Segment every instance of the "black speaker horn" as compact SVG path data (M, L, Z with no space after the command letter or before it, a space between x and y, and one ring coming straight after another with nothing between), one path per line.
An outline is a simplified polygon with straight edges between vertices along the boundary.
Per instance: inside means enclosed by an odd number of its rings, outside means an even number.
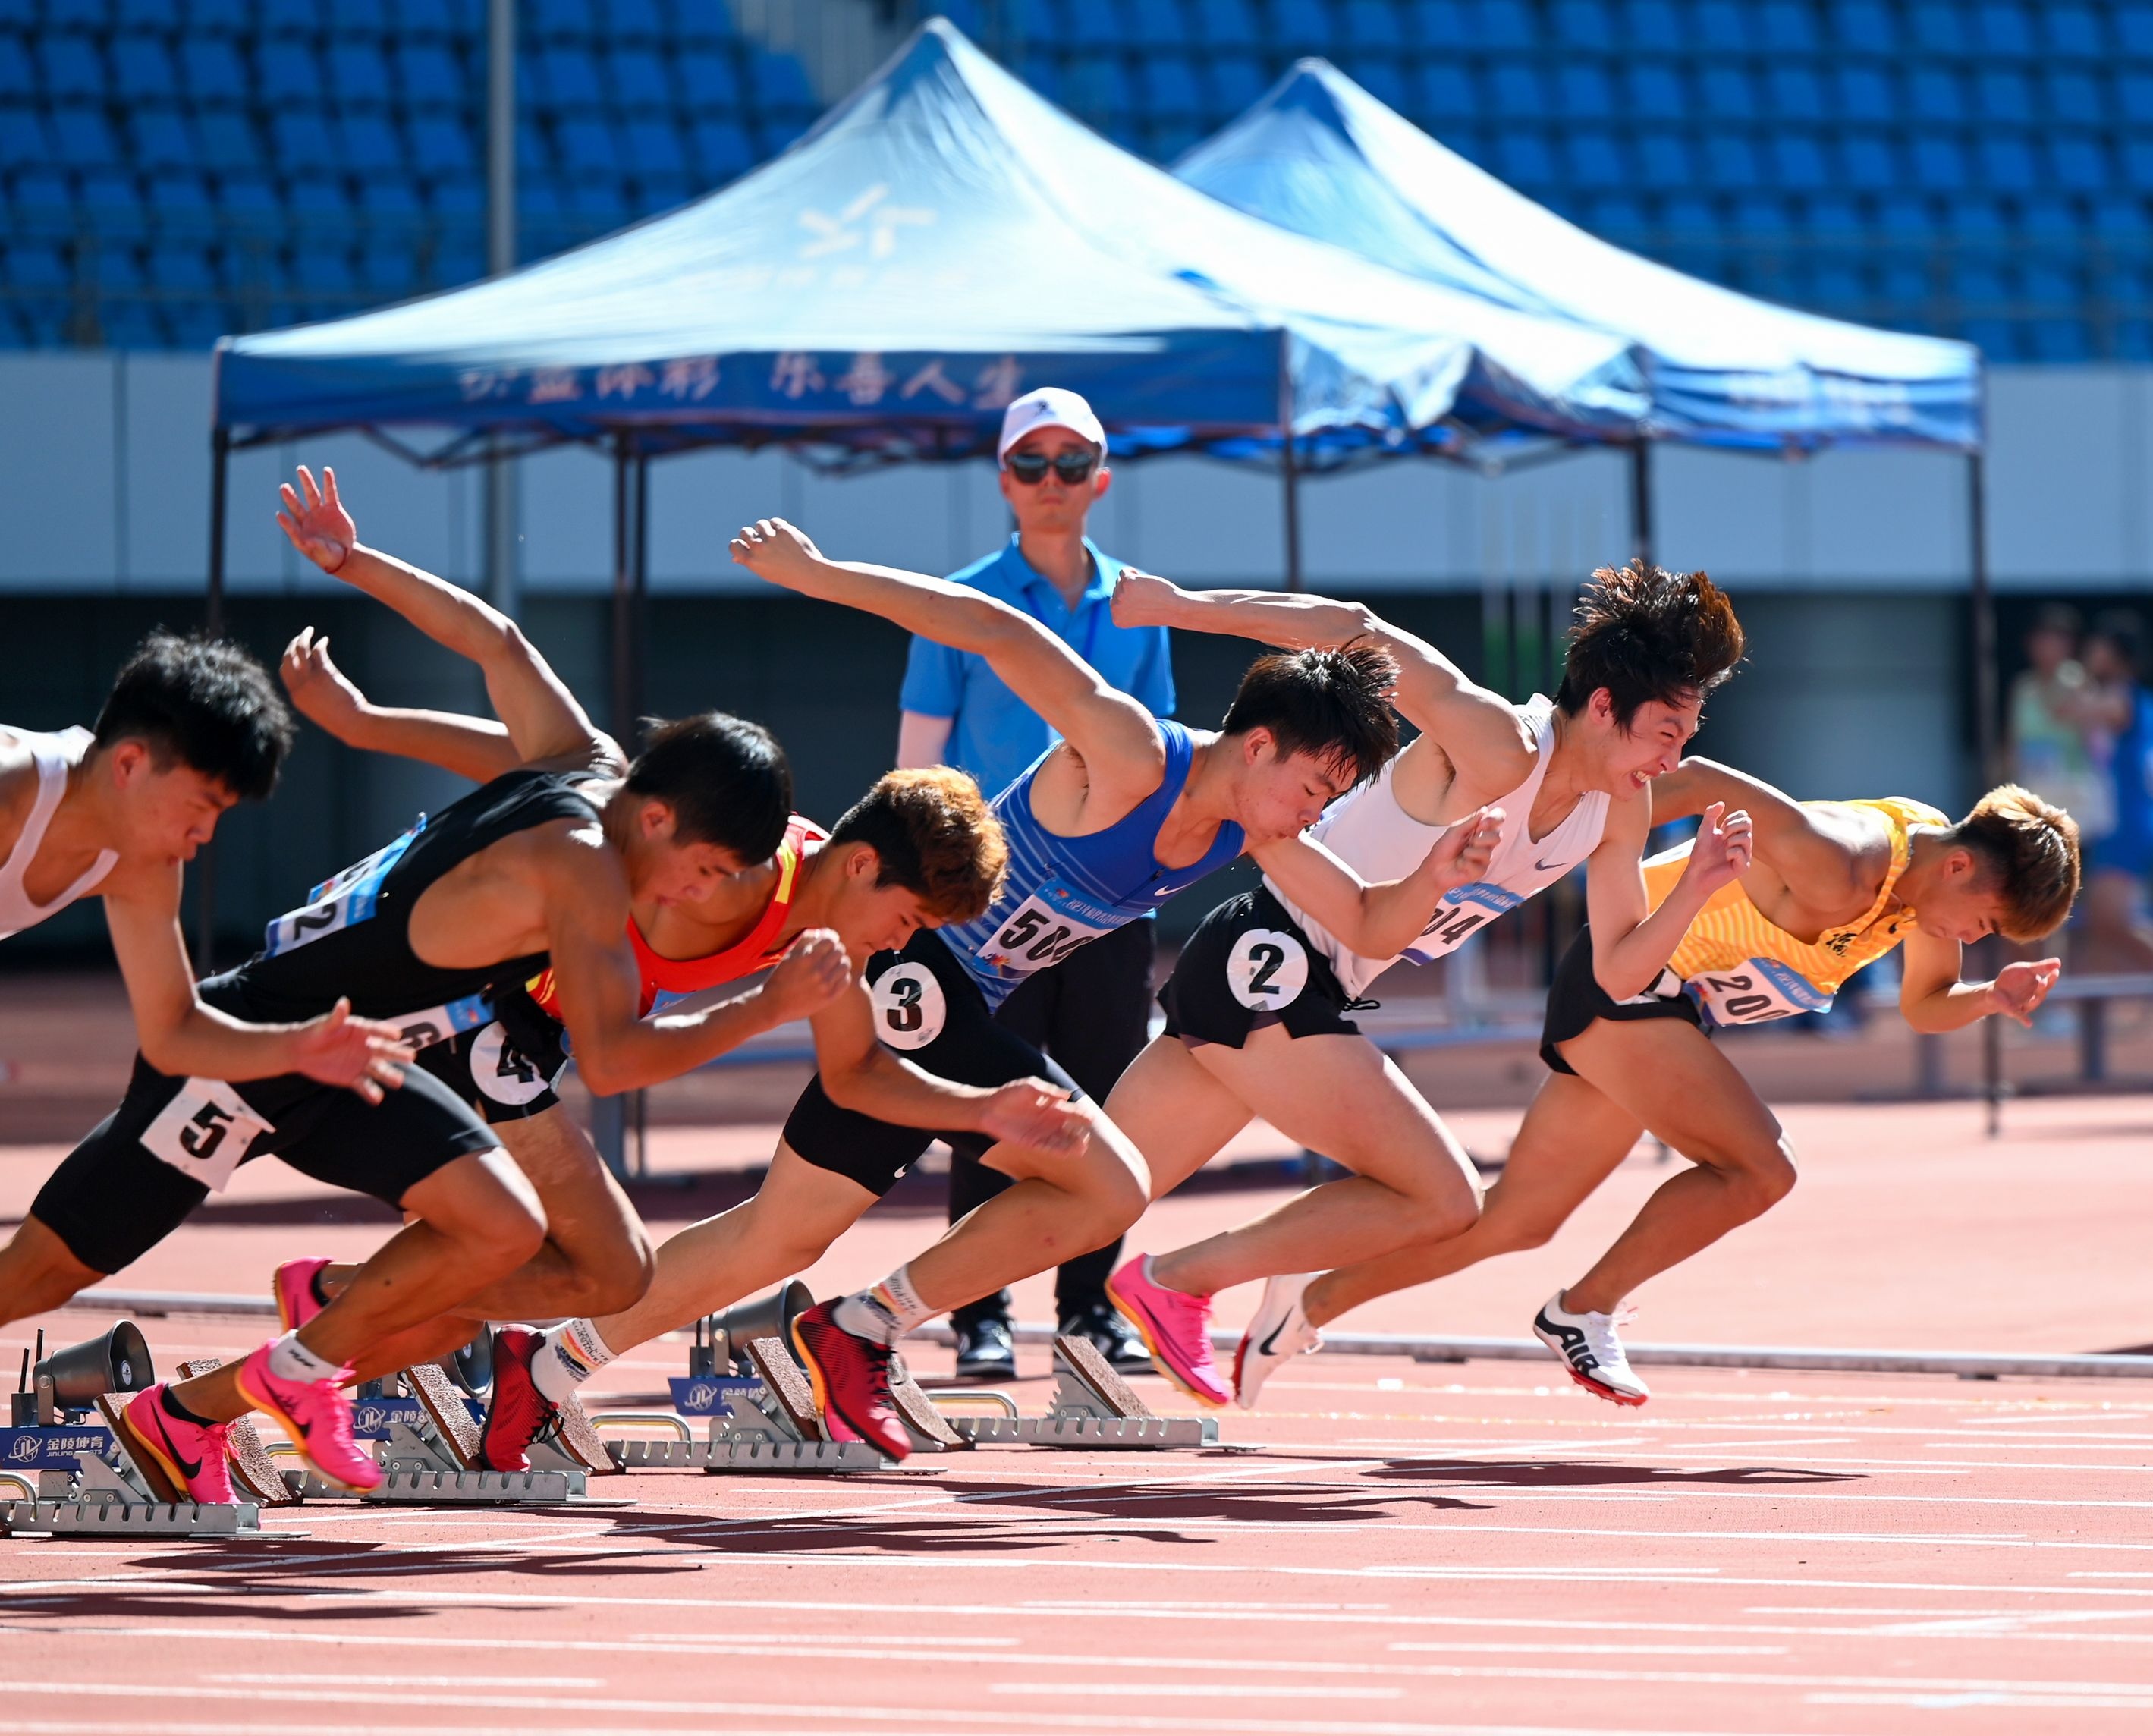
M493 1385L493 1328L485 1326L471 1341L440 1359L440 1364L463 1392L474 1398L486 1400Z
M132 1321L121 1321L99 1337L57 1352L37 1363L32 1373L43 1421L58 1422L58 1411L88 1407L100 1394L139 1391L152 1384L156 1377L150 1351L142 1331Z
M791 1328L796 1316L814 1305L814 1296L805 1284L796 1278L763 1297L739 1304L711 1319L714 1357L720 1361L730 1357L735 1373L750 1376L755 1372L746 1358L746 1345L756 1337L776 1337L791 1354Z

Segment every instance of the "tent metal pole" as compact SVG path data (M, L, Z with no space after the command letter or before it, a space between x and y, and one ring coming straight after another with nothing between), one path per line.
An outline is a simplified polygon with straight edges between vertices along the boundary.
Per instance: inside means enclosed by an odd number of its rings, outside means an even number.
M622 430L613 438L613 568L611 600L611 731L624 751L633 753L635 740L637 649L634 643L634 562L631 545L634 529L632 468L634 463L629 434ZM634 1112L633 1093L591 1098L591 1138L603 1163L618 1179L629 1177L627 1130Z
M1652 444L1649 440L1641 438L1630 446L1631 504L1633 556L1648 566L1652 563L1655 527L1653 519Z
M1995 606L1989 568L1987 529L1985 454L1978 448L1967 454L1967 500L1971 586L1971 634L1974 680L1977 748L1982 788L1992 788L2003 780L1998 634ZM1982 1085L1988 1137L1998 1136L2004 1087L2003 1074L2003 1021L1992 1017L1982 1021Z
M517 0L489 0L486 138L486 246L488 275L497 277L512 273L517 266ZM484 571L488 599L512 620L522 618L517 550L517 463L503 451L497 435L484 473Z
M1304 588L1300 542L1299 477L1294 430L1290 334L1282 330L1279 339L1279 405L1285 590L1297 593Z
M212 469L206 605L206 630L211 638L221 637L225 624L226 562L230 435L220 426L212 431ZM214 964L216 849L214 837L197 854L194 873L196 901L196 930L193 963L197 977L212 974Z
M640 718L646 708L649 655L650 647L648 547L649 456L639 453L631 459L634 472L632 548L633 593L631 613L632 638L632 718ZM628 1119L633 1123L634 1141L633 1173L639 1177L649 1174L649 1107L647 1090L639 1088L633 1092ZM620 737L624 747L633 752L634 736Z

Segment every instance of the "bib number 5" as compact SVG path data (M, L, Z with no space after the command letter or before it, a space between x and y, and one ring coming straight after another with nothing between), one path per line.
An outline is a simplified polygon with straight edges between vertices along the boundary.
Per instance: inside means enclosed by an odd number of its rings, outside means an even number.
M250 1107L231 1085L221 1081L190 1077L141 1135L141 1144L156 1158L213 1191L225 1188L255 1141L274 1127Z

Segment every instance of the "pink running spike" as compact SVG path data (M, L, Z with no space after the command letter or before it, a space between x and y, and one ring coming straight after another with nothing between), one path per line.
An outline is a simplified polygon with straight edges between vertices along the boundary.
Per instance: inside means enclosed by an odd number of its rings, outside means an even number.
M1219 1408L1230 1403L1233 1396L1215 1362L1209 1337L1210 1299L1171 1290L1151 1280L1148 1257L1139 1254L1128 1260L1107 1279L1107 1296L1141 1334L1160 1372L1198 1402Z
M320 1382L293 1382L278 1377L270 1368L271 1345L263 1345L245 1360L237 1377L241 1394L248 1403L280 1423L310 1464L323 1478L362 1494L379 1487L384 1480L380 1468L354 1442L352 1407L341 1389L351 1372L342 1368Z

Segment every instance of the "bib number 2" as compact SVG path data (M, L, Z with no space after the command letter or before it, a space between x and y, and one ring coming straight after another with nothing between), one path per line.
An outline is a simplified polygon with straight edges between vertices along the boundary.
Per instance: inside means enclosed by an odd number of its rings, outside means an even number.
M1306 985L1309 963L1306 949L1295 937L1278 930L1257 928L1240 934L1229 953L1225 966L1229 990L1240 1005L1257 1011L1275 1011L1295 1002Z
M1713 1024L1722 1026L1757 1023L1829 1009L1834 998L1791 968L1773 960L1751 959L1734 970L1699 974L1689 979L1687 988L1696 995Z

